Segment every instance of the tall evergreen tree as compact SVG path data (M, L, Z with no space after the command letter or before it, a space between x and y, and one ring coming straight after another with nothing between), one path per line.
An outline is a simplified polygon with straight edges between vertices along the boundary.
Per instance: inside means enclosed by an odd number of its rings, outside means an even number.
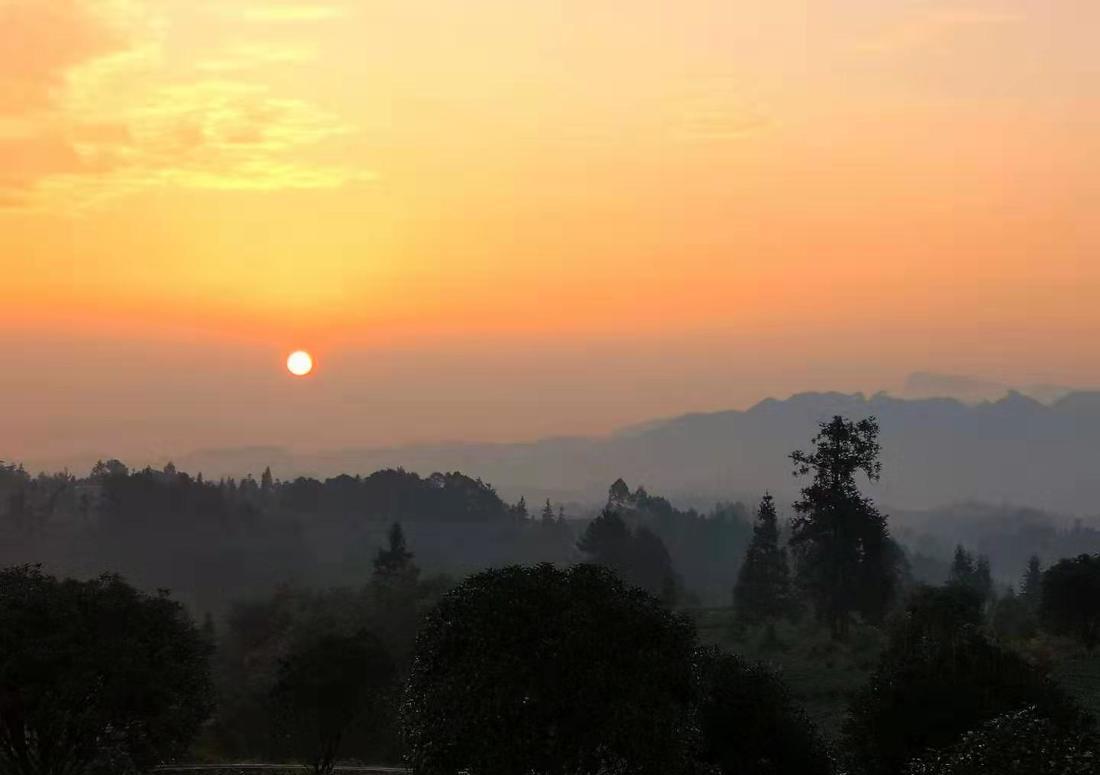
M526 497L522 496L519 500L511 509L514 522L518 524L522 524L526 522L529 516L525 498Z
M829 624L835 639L847 635L852 612L857 612L873 621L882 620L896 584L896 556L889 537L886 520L870 499L863 496L856 483L856 474L862 472L871 481L877 481L881 472L878 422L872 417L855 423L837 415L832 420L821 424L811 452L796 451L791 455L796 475L813 475L812 483L801 490L801 498L793 505L797 515L793 522L790 544L796 552L799 579L814 602L817 616Z
M541 520L544 525L548 525L554 523L554 512L549 498L547 498L541 513Z
M950 570L949 575L949 583L969 585L974 575L975 567L973 556L961 545L957 545Z
M387 547L379 549L374 561L373 583L390 587L415 584L419 577L419 569L413 562L414 554L407 549L404 533L400 523L394 522L389 531L387 537Z
M272 473L270 467L265 467L261 477L260 488L261 494L266 498L270 497L274 489L274 482Z
M972 590L984 603L993 597L993 583L989 559L984 555L979 555L977 559L961 545L957 545L949 575L948 583L965 587Z
M1032 555L1029 560L1027 568L1022 580L1020 597L1025 606L1034 613L1039 609L1042 595L1042 572L1040 560L1037 555Z
M733 591L734 612L738 622L751 625L783 616L791 611L791 597L789 571L786 553L779 545L779 529L774 500L770 494L766 494L759 505L751 543L748 548Z

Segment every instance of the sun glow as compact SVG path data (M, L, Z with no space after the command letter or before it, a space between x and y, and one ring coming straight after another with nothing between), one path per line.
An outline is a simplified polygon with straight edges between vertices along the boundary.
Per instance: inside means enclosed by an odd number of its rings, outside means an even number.
M314 365L312 357L308 352L302 351L295 351L288 356L287 361L287 369L292 375L300 377L305 376L311 373Z

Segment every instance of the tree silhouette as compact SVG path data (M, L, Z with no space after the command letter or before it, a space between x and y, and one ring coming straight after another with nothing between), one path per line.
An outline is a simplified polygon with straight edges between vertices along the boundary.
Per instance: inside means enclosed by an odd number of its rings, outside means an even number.
M419 578L419 570L413 562L414 555L407 548L404 532L399 522L394 522L387 533L387 547L379 549L373 563L374 568L372 580L375 584L391 587L414 585Z
M330 775L333 771L343 743L354 732L362 734L383 729L393 698L394 665L381 643L373 634L361 631L352 635L326 634L296 649L281 664L271 697L276 712L282 747L290 754L311 763L316 775Z
M715 775L829 775L833 768L828 748L816 728L793 699L784 683L764 666L746 662L739 657L712 649L700 651L698 717L701 740L699 762L714 768Z
M1060 560L1042 574L1040 618L1044 628L1053 633L1068 635L1077 639L1090 651L1100 642L1100 555L1083 555L1073 558Z
M770 494L766 494L759 505L756 522L753 529L753 537L745 556L733 593L734 614L740 623L752 625L790 614L792 602L788 564L785 551L779 547L779 532L774 500Z
M163 595L146 597L114 575L88 581L58 580L26 565L0 572L0 771L17 775L62 775L87 772L120 773L146 772L149 767L183 755L213 706L208 664L209 644L178 604Z
M626 587L606 569L584 564L563 571L546 564L535 567L511 567L474 574L453 590L428 617L420 633L402 714L409 751L408 764L420 775L450 775L462 771L477 775L624 773L674 775L688 771L695 737L692 730L694 627L644 592Z
M608 507L590 523L577 543L577 548L588 556L588 561L612 570L626 583L640 587L655 596L670 602L675 598L679 585L667 548L657 535L644 526L632 530L618 512Z
M1027 568L1022 579L1020 597L1023 603L1033 612L1038 612L1041 603L1042 591L1042 572L1040 560L1037 555L1032 555L1029 559Z
M964 733L1002 714L1035 704L1044 716L1061 725L1073 725L1082 717L1078 708L1044 672L1020 656L987 640L979 629L982 600L973 589L960 585L919 589L891 633L890 642L868 684L852 700L845 725L845 737L855 771L869 775L894 775L908 762L930 748L942 748L955 744Z
M796 451L791 455L796 475L813 474L812 483L801 490L801 498L793 505L797 515L792 524L791 546L796 551L799 579L814 602L818 617L829 623L834 639L847 636L851 614L856 611L873 621L881 620L892 597L896 581L896 554L889 537L885 519L870 500L860 493L855 480L856 473L863 472L871 482L880 477L878 426L874 418L853 422L837 415L831 421L822 423L811 452Z

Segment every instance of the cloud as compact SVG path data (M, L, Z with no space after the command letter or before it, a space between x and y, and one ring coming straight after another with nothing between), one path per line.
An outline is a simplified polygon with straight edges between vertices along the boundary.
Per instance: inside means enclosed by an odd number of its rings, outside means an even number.
M287 64L303 64L316 59L316 50L310 46L296 46L261 44L238 44L227 48L218 56L198 62L195 66L199 71L218 74L241 73L252 71L272 65Z
M281 94L262 79L264 66L304 61L313 56L309 45L237 43L192 64L188 71L168 73L163 63L170 20L149 11L156 5L139 0L16 0L3 8L0 48L4 67L0 87L0 208L79 208L110 198L152 187L255 190L327 188L370 179L370 172L316 160L314 150L325 142L352 133L354 127L304 98Z

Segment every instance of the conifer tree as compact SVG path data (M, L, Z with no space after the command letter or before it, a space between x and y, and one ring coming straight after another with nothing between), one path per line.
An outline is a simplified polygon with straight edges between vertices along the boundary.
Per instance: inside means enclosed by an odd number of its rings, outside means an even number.
M1037 555L1032 555L1029 560L1027 568L1022 580L1020 598L1030 611L1036 612L1040 605L1042 593L1042 572L1040 560Z
M554 523L554 512L549 498L547 498L541 513L541 518L542 524L547 525Z
M973 556L961 545L957 545L954 556L949 575L949 583L969 585L974 576L975 570L975 566Z
M419 577L419 569L413 562L414 555L407 548L403 530L399 522L394 522L387 535L388 547L379 549L374 561L373 582L376 586L394 587L415 584Z
M786 552L779 547L779 530L774 500L770 494L766 494L759 505L751 543L748 548L733 591L734 612L739 623L753 625L788 614L791 607L791 597L789 571Z

